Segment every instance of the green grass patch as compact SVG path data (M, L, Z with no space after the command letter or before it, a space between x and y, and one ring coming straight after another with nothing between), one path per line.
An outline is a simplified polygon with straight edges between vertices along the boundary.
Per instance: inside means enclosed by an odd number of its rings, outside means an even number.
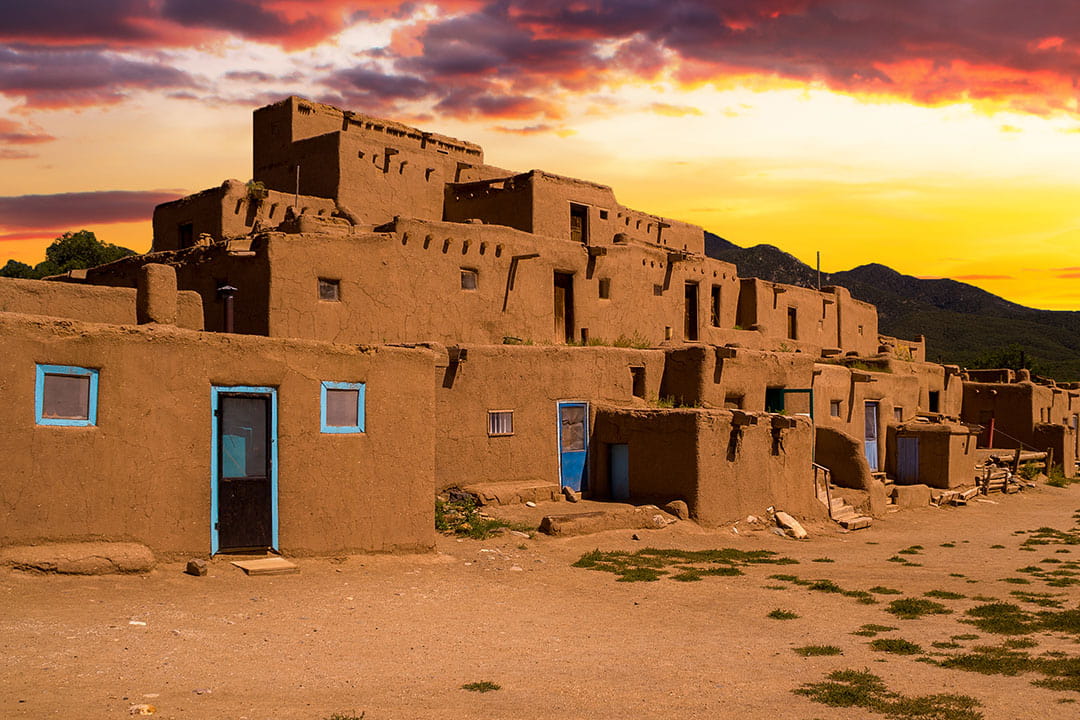
M489 681L479 681L465 684L461 686L461 689L472 692L485 693L500 690L501 686L496 683Z
M363 720L366 714L366 710L359 715L356 715L352 713L334 713L324 719L326 720Z
M852 635L868 637L875 637L879 634L885 632L893 631L899 629L895 627L877 624L865 624L860 627L860 629L851 633Z
M767 617L777 620L790 620L797 619L800 617L796 613L777 608L767 614Z
M831 580L826 579L810 580L803 579L797 576L788 574L773 574L769 578L805 587L809 590L840 595L857 599L861 604L876 604L876 600L869 592L860 590L846 590Z
M923 651L920 645L898 638L879 638L869 643L870 647L876 651L902 655L909 655L922 654Z
M932 647L939 649L953 649L962 648L961 644L953 641L936 641L931 643Z
M1003 602L996 602L982 605L969 609L965 613L968 617L962 621L977 627L985 632L1002 635L1020 635L1034 633L1037 628L1033 622L1033 616L1015 604Z
M903 598L892 601L885 610L901 619L918 619L925 615L936 614L948 614L952 612L942 604L921 598Z
M940 544L940 547L945 548L954 548L956 547L955 543L947 542L945 543Z
M980 720L983 716L977 709L981 704L975 699L967 696L952 694L940 694L920 696L907 696L889 690L881 679L867 670L838 670L829 674L824 682L804 684L793 692L827 706L857 708L898 720L913 718L924 720Z
M792 649L795 653L803 657L834 656L841 655L842 651L839 647L831 645L810 645Z
M869 589L869 592L877 594L894 595L899 595L904 593L900 590L899 590L883 586L876 586Z
M1026 602L1042 607L1059 609L1063 607L1063 603L1055 598L1062 594L1044 593L1038 593L1014 590L1010 594L1020 600Z
M583 555L574 563L573 567L609 572L618 575L617 581L624 582L656 581L665 576L680 582L693 582L709 576L733 576L742 574L740 567L755 564L798 564L796 560L780 556L774 552L761 550L749 551L726 548L714 550L692 551L672 549L644 548L635 552L594 550ZM672 574L671 569L679 571Z
M832 559L827 557L822 557L820 558L816 558L812 560L812 562L819 563L832 563L836 562Z
M1071 657L1063 653L1045 653L1041 656L1033 656L1019 649L1036 646L1033 642L1014 642L1010 646L1008 642L1000 646L976 646L971 652L952 656L938 663L941 667L985 674L1013 676L1023 674L1038 674L1043 676L1032 681L1033 685L1051 690L1075 692L1080 693L1080 657Z

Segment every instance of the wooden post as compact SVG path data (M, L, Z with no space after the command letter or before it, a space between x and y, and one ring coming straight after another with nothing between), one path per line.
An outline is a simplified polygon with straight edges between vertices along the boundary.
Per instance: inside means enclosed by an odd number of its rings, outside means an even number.
M1048 449L1047 454L1045 469L1046 474L1049 478L1053 464L1054 450L1052 447Z
M1021 447L1018 446L1015 454L1012 471L1014 475L1018 474L1019 470L1021 453Z

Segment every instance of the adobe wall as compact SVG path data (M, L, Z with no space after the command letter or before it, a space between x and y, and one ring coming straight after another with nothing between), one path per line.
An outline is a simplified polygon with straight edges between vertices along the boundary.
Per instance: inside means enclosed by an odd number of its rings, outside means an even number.
M438 419L436 431L436 486L440 489L482 481L530 481L559 485L558 401L589 401L591 416L595 416L597 404L642 405L657 397L664 361L663 351L598 347L504 346L461 345L468 353L465 361L451 364L445 357L438 361L435 381ZM513 435L488 437L488 411L513 411ZM643 368L645 376L642 398L633 396L632 367Z
M743 348L700 346L697 345L669 350L660 396L673 398L682 404L763 412L766 406L766 392L771 389L809 389L812 385L814 358L803 353L776 353L751 350ZM785 396L785 411L792 414L809 413L809 394L790 393Z
M217 290L224 285L237 288L234 298L234 332L242 334L269 335L270 272L266 247L266 236L256 236L223 243L129 257L86 271L85 282L93 285L135 288L140 267L149 263L159 263L171 266L176 270L178 287L183 291L190 291L201 297L202 327L209 331L220 332L224 330L224 300Z
M124 327L33 318L0 312L0 387L6 402L0 404L0 452L6 460L0 475L0 544L96 539L138 541L163 554L204 554L210 551L211 385L269 386L278 388L280 544L288 554L425 549L433 547L434 435L433 356L426 350L398 348L359 348L298 341L198 333L161 326ZM37 426L34 421L35 362L100 369L97 427ZM365 382L367 427L364 435L320 434L320 380Z
M43 316L101 323L132 325L139 323L136 308L137 291L133 288L113 287L98 287L73 283L7 278L0 278L0 312ZM203 315L201 301L197 293L181 292L177 294L177 326L198 331L203 328Z
M884 470L890 461L887 441L887 428L899 422L896 411L900 409L902 421L912 419L919 412L920 384L917 374L901 374L890 372L872 372L850 369L841 365L819 363L814 366L815 422L820 426L834 429L860 442L865 440L866 401L878 402L878 444L879 466L871 470ZM832 415L832 402L840 402L838 416Z
M912 484L923 484L935 488L946 489L973 484L978 475L975 469L978 431L971 427L954 423L926 423L908 422L889 428L888 439L889 453L888 472L891 477L898 478L900 474L897 465L897 438L915 438L918 442L918 476Z
M707 528L744 518L748 514L761 515L769 505L799 516L819 518L825 515L824 506L815 501L811 461L812 427L805 418L777 418L792 428L774 428L768 415L757 416L758 425L733 425L731 411L694 409L642 410L603 408L597 413L594 443L593 468L598 487L608 478L610 444L628 443L630 492L632 501L665 502L674 499L686 500L692 517Z
M244 236L254 231L276 227L285 219L287 210L294 207L297 214L313 214L328 216L334 213L336 206L334 200L302 194L298 199L295 194L268 190L264 199L250 198L247 185L231 178L219 186L155 207L153 218L153 241L150 253L182 249L179 226L191 223L193 245L205 244L199 238L205 233L215 241Z
M976 424L989 428L990 418L994 419L995 430L993 440L993 447L1004 448L1017 448L1018 442L1033 445L1033 424L1042 421L1041 410L1049 404L1051 394L1048 388L1041 388L1029 382L1019 383L991 383L963 382L963 400L961 417L964 422ZM980 446L986 446L989 435L988 431L982 435Z
M878 352L878 321L876 307L853 299L845 288L832 286L819 291L813 289L781 284L754 278L742 278L740 282L740 290L737 302L736 324L743 330L758 330L762 335L779 340L778 350L799 350L819 356L823 350L832 353L854 353L858 355L872 355ZM794 312L794 334L792 330L790 314Z
M296 192L299 180L299 193L341 201L363 224L383 224L398 215L434 220L442 220L444 184L508 175L508 171L484 165L482 149L478 145L393 122L293 97L255 111L253 118L253 177L271 189L287 193Z

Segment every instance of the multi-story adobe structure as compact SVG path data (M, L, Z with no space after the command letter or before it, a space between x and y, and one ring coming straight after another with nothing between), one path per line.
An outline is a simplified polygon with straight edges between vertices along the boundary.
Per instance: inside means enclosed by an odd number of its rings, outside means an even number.
M623 207L608 187L537 171L513 172L485 164L482 149L473 144L293 97L255 112L253 181L234 181L156 208L152 252L45 283L14 281L0 285L0 311L11 400L6 407L8 470L30 481L0 484L6 518L0 544L50 538L121 537L140 540L160 552L203 552L258 546L306 553L432 546L432 494L465 485L493 498L557 497L562 486L602 499L638 502L684 499L698 523L716 525L774 505L801 516L825 517L815 467L854 493L866 513L882 512L887 479L949 487L973 481L978 428L960 422L965 394L960 369L925 362L924 343L879 336L876 309L837 286L816 290L738 277L734 266L705 256L702 228Z

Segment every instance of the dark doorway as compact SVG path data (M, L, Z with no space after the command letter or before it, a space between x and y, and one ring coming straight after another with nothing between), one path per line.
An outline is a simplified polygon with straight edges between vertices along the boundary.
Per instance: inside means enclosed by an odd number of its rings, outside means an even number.
M684 338L688 341L698 341L698 284L689 282L685 284Z
M789 307L787 311L787 335L789 339L798 340L798 334L797 309L793 307Z
M180 249L194 246L194 227L192 222L178 224L178 246Z
M721 287L714 284L711 289L710 315L711 325L714 327L721 327Z
M572 241L584 244L588 244L588 207L581 205L570 203L570 237Z
M575 332L573 306L573 275L568 273L554 272L554 300L555 334L556 342L571 343L575 341Z
M217 541L214 551L263 550L274 547L273 479L274 445L273 418L273 395L220 389L215 392L215 492L214 535Z

